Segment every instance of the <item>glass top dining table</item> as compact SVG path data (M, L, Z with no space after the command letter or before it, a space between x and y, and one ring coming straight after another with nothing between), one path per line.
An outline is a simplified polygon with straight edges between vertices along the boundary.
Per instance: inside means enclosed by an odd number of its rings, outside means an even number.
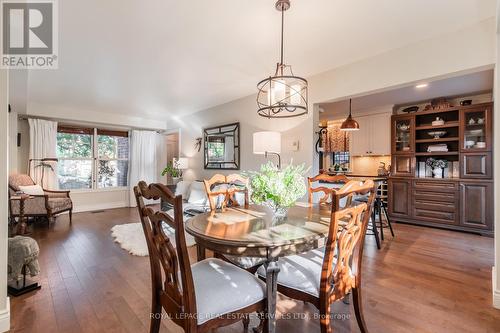
M268 317L268 332L275 332L276 303L277 295L277 278L279 271L277 260L281 257L305 252L323 246L329 231L330 225L331 207L327 205L299 203L290 208L286 218L280 219L275 219L272 212L268 207L257 205L251 205L246 209L242 207L227 208L224 212L205 213L195 216L187 222L186 231L194 237L200 249L208 249L221 254L245 257L254 257L263 258L266 274ZM199 253L199 259L204 259L203 255Z

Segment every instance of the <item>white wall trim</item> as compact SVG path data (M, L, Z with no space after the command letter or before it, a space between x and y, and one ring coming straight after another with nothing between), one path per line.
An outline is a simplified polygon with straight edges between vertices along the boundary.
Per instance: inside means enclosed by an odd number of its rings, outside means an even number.
M109 202L97 204L82 205L78 205L74 207L74 211L75 213L92 211L109 209L120 208L128 207L129 206L128 202L122 201L118 201L120 202Z
M6 332L10 330L10 299L8 296L6 299L6 308L2 310L0 310L0 332Z
M493 287L492 291L493 301L493 307L500 309L500 289L498 289L498 287L496 283L496 267L492 267L492 277Z

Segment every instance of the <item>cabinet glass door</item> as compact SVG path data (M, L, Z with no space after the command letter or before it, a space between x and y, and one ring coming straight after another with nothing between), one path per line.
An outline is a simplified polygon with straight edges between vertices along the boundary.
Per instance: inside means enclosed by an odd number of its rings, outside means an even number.
M488 125L489 119L488 120L487 108L483 109L475 109L477 110L464 111L462 119L463 123L464 122L463 126L462 149L466 151L484 150L488 149L489 141Z
M400 119L396 119L394 123L395 128L394 129L395 137L393 138L395 151L396 153L398 152L402 153L407 152L412 152L412 139L413 123L412 118L404 118Z

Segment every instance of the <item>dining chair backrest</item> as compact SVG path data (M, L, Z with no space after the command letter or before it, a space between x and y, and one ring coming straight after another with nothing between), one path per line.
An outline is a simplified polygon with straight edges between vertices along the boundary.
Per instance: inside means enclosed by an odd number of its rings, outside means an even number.
M353 288L361 285L361 263L364 241L376 192L376 186L372 180L367 180L363 182L351 180L341 188L332 192L332 205L330 229L325 248L325 252L322 270L320 289L320 299L325 299L333 302L342 298ZM352 198L361 195L368 195L368 202L340 207L339 202L344 198ZM340 221L347 222L342 228L339 234ZM336 263L333 262L336 256Z
M350 181L345 175L330 175L323 173L321 173L313 177L308 177L308 197L309 203L313 204L314 198L314 193L320 192L324 194L318 199L320 204L326 203L332 199L332 191L334 188L326 186L320 184L344 184ZM319 183L320 185L314 188L314 183Z
M205 188L209 202L210 208L212 212L219 208L224 211L228 205L235 206L239 206L240 202L237 197L239 193L244 195L244 204L245 208L248 208L249 201L248 194L249 180L246 178L238 174L233 174L226 176L217 173L208 180L204 180Z
M151 271L153 302L159 302L172 320L189 332L197 325L196 314L197 313L193 279L185 237L182 209L182 195L175 196L169 188L162 184L152 184L148 185L142 180L134 189L138 209L148 248ZM156 211L144 205L144 200L156 200L161 199L173 206L173 218L162 211ZM162 226L163 222L175 230L175 248ZM189 316L184 314L194 314Z
M228 188L229 192L228 199L231 206L241 206L241 200L238 200L238 194L242 194L244 199L243 203L245 208L248 208L249 202L249 179L239 174L231 174L226 177L226 181L229 187Z
M204 180L204 184L209 203L211 212L216 211L219 201L224 205L227 199L227 193L226 176L221 174L216 174L207 180ZM223 200L219 200L221 196L224 196ZM224 210L224 206L220 207ZM216 187L222 187L219 189Z

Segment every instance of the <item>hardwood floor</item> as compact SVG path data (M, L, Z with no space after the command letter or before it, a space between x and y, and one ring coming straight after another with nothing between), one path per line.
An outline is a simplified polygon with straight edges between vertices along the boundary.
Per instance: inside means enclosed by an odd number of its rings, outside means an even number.
M367 236L364 264L364 311L367 324L371 332L500 332L500 311L491 307L491 267L493 263L493 239L464 233L398 224L394 224L396 238L386 237L381 250L377 251L373 236ZM120 248L110 237L110 228L116 224L138 222L136 209L123 208L97 213L74 214L72 228L64 215L48 229L46 224L35 225L32 236L38 241L41 249L40 260L42 290L11 299L11 312L12 332L147 332L149 327L150 299L149 263L147 257L135 257ZM319 332L318 320L313 317L318 313L313 306L281 297L277 307L283 318L277 321L277 331L290 333ZM339 302L333 307L336 318L334 322L335 332L358 332L354 317L348 305ZM182 332L171 322L164 319L161 332ZM242 332L244 327L240 323L216 331L228 333ZM190 257L195 257L194 247ZM253 319L251 325L256 325L257 321Z

